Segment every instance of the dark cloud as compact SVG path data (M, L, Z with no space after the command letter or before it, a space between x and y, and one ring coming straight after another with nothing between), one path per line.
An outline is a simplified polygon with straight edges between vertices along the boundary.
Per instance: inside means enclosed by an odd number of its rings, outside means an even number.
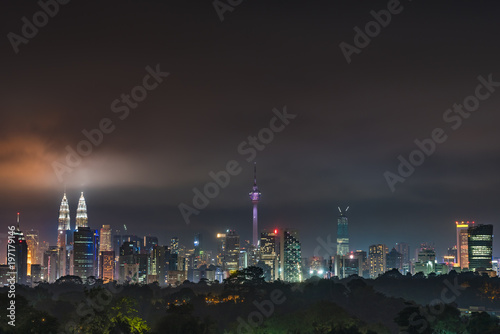
M353 43L355 25L362 27L373 18L369 11L385 9L388 2L315 2L283 1L270 3L262 1L244 2L220 22L210 2L191 3L150 1L106 2L70 2L15 55L6 37L1 46L0 121L0 217L5 226L15 220L15 211L22 210L26 228L39 227L43 237L54 244L58 208L65 182L68 187L71 209L75 211L79 190L86 191L91 227L110 224L119 229L125 223L134 234L157 234L164 243L175 234L187 245L195 232L202 231L212 243L216 232L235 227L245 239L250 237L251 208L247 194L252 184L252 167L237 150L239 144L269 125L275 107L298 115L257 157L261 192L260 217L261 227L290 226L300 228L305 255L312 255L318 237L335 236L337 205L350 205L350 229L353 248L365 249L372 243L435 241L441 253L455 243L454 220L468 220L497 224L498 161L500 91L494 93L458 130L449 132L449 138L392 194L383 177L385 170L396 171L399 155L408 156L416 147L413 140L428 138L435 127L450 128L443 120L443 112L474 92L478 76L491 74L500 82L497 18L498 4L492 1L471 3L467 1L402 1L403 9L348 65L338 46L340 42ZM232 158L240 162L244 170L187 226L176 205L192 201L194 187L200 188L210 180L208 172L221 170ZM95 129L103 118L111 118L116 129L60 183L51 167L54 161L64 161L66 145L74 148L84 137L81 131ZM141 83L147 67L158 64L171 74L123 121L110 109L111 102ZM20 33L22 16L30 17L39 9L37 3L2 3L2 34Z

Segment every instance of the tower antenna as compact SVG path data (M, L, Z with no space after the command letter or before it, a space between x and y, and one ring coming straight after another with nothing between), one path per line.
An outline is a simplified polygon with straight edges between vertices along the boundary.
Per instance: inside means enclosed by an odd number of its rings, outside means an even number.
M254 186L258 185L257 184L256 178L257 180L256 173L256 162L254 162Z

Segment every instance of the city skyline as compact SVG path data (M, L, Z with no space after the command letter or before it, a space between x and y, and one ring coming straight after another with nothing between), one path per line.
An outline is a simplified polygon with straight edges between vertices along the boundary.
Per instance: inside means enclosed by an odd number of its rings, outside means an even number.
M92 230L97 230L103 232L103 229L107 229L110 234L108 238L117 233L129 235L135 235L140 238L152 237L151 233L135 233L127 228L125 224L118 226L103 224L97 227L88 225L87 210L86 202L82 191L80 195L77 208L74 215L74 226L71 225L71 212L66 190L65 190L59 209L59 218L58 222L56 242L48 244L59 246L66 245L66 237L61 241L62 231L69 233L78 230L79 224L83 227L88 227ZM331 238L322 238L315 239L321 247L316 247L312 254L304 254L306 257L326 255L345 255L359 250L366 251L372 246L376 244L382 244L387 246L389 250L394 247L398 248L398 243L409 244L405 241L399 241L394 243L374 242L363 247L354 248L349 246L349 234L347 231L348 207L343 211L338 207L339 214L336 218L337 222L335 223L337 232L336 242L332 243ZM436 248L434 242L429 240L410 245L410 249L415 250L424 245L432 245L432 249L436 250L436 257L442 259L449 254L449 250L453 247L460 249L461 241L461 235L460 231L465 231L465 236L467 241L467 227L471 227L483 225L489 225L474 222L457 221L455 222L456 235L455 244L449 245L438 245ZM203 233L198 232L189 237L185 238L180 244L188 249L192 246L195 249L200 246L200 238ZM217 251L218 236L221 232L225 232L226 228L220 228L212 233L208 233L209 239L205 234L204 239L209 240L211 239L215 240L214 248L210 242L203 244L211 246L204 247L204 250ZM281 231L289 229L289 226L276 226L268 228L258 229L259 243L261 238L261 234L267 231ZM169 245L174 238L179 239L177 236L160 236L160 240L165 240L160 244ZM457 263L460 267L465 268L468 267L460 264L462 257L457 255ZM227 227L227 231L233 231L240 233L242 232ZM17 226L19 226L19 220L20 212L17 212ZM252 229L252 235L255 231L255 225L251 221ZM465 247L466 254L465 260L468 261L467 244ZM343 234L339 240L338 233L339 228ZM254 190L256 187L255 170L254 169ZM497 257L493 251L493 259ZM251 217L255 217L254 210ZM253 243L250 237L248 242ZM29 227L31 231L34 227ZM318 253L319 248L322 253ZM79 223L76 217L79 217Z
M237 230L243 240L252 240L252 211L248 197L254 162L259 163L259 189L265 196L259 201L259 230L290 227L300 230L303 254L313 254L319 238L336 240L336 208L350 205L349 240L351 249L366 249L370 244L408 242L413 248L421 242L434 241L441 255L455 243L454 221L470 221L498 226L499 134L496 128L500 98L496 30L498 3L490 2L480 5L463 1L443 1L430 6L408 1L385 28L347 62L340 44L354 45L357 26L361 31L388 3L326 3L306 8L297 0L283 4L245 3L226 14L223 23L209 1L203 7L152 2L140 6L104 4L99 12L87 5L72 3L61 7L59 13L15 53L8 38L4 38L2 57L0 165L0 220L5 232L19 210L28 229L40 230L40 240L55 244L54 222L65 184L73 223L81 190L93 215L88 224L97 228L106 223L116 229L126 224L131 232L140 236L142 229L165 243L174 235L185 241L202 232L212 250L217 246L213 231ZM213 180L208 173L224 171L231 160L238 161L241 173L231 176L230 183L186 224L177 206L182 203L192 206L193 188L201 189ZM391 191L384 174L388 171L398 175L399 156L409 161L411 153L419 147L432 152L429 140L437 128L445 129L446 142L438 131L433 152ZM41 8L36 4L15 3L0 11L4 35L22 33L23 17L30 19ZM263 132L256 147L249 138L258 136L285 108L291 118L271 123L279 131ZM482 97L477 111L454 107L472 101L477 91ZM79 148L92 151L67 165L67 155ZM148 96L130 107L121 95L138 96L145 90ZM60 175L53 169L56 161L69 167ZM494 239L494 256L499 257L500 240ZM121 27L119 34L108 26ZM90 149L81 142L93 142Z

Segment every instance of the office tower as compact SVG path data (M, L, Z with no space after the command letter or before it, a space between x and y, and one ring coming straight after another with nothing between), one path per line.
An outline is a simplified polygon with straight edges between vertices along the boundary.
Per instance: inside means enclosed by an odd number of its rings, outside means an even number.
M147 284L158 282L160 285L164 285L165 281L165 247L156 245L151 245L151 250L148 256L147 282Z
M100 252L109 251L113 251L112 235L112 231L110 225L102 225L102 227L100 230L100 246L99 250Z
M492 270L492 255L493 233L493 225L486 225L481 224L477 225L469 226L468 231L468 248L469 270L474 271L479 271Z
M468 222L460 222L456 221L457 244L457 263L461 269L467 268L469 267L468 250L468 229L471 223Z
M224 270L224 256L226 247L225 245L226 237L226 233L217 233L216 237L217 239L217 260L216 264Z
M497 277L500 276L500 258L496 258L492 260L492 270L495 272Z
M101 251L99 255L99 276L103 281L105 283L111 282L115 280L115 251Z
M85 199L83 195L83 192L81 192L81 197L80 197L77 209L76 222L76 229L80 228L81 227L88 227L87 207Z
M386 254L388 253L388 249L386 245L382 244L375 245L371 245L369 248L369 262L370 278L376 278L381 274L385 273L386 269Z
M142 251L140 250L144 251L143 239L135 235L122 235L122 238L123 242L132 242L134 245L135 250L139 253Z
M252 190L249 194L249 196L252 202L253 206L253 245L257 248L259 247L258 226L258 213L257 206L260 200L261 194L257 186L256 169L256 161L254 164L254 185Z
M50 246L44 253L43 267L42 270L43 280L49 283L53 283L57 280L59 272L59 248L56 246Z
M386 256L386 268L387 270L396 269L401 272L403 271L403 255L400 253L394 248L392 248L392 249Z
M279 251L279 241L278 230L276 229L273 231L266 231L261 233L260 248L260 259L265 265L269 266L270 270L270 280L273 281L279 279L279 257L278 259Z
M71 234L70 221L70 215L69 204L67 198L66 193L64 193L60 206L58 224L58 231L57 246L59 251L58 258L59 263L57 267L58 269L57 277L61 277L68 274L67 267L67 254L68 234Z
M445 256L446 262L448 262L454 264L458 263L457 261L458 256L457 255L457 247L456 245L447 249L447 255Z
M337 220L337 255L345 255L349 253L349 244L348 223L348 219L345 215L349 208L348 206L343 214L339 206L338 210L339 210L340 214Z
M346 278L352 275L356 275L360 276L361 269L362 265L362 258L357 256L354 252L349 254L343 255L336 255L334 258L334 275L341 279Z
M258 250L253 244L253 243L248 240L244 240L241 242L240 240L240 255L243 254L244 258L243 262L240 261L240 268L245 268L251 266L256 266L256 265L258 261ZM259 243L260 245L260 241L259 239Z
M177 253L173 253L171 249L170 250L167 246L163 246L165 247L165 272L181 271L180 270L178 264L178 257L179 255L177 250Z
M123 243L123 236L119 233L121 233L120 230L115 230L115 234L113 235L112 236L113 243L112 245L112 249L115 253L117 255L121 254L120 253L120 248Z
M436 258L436 254L434 250L432 249L425 248L418 252L418 261L422 263L426 263L430 262L434 263Z
M366 251L358 250L354 251L354 256L360 259L360 265L359 276L365 278L370 278L370 275L369 264Z
M229 272L233 272L239 269L239 265L240 243L240 238L238 234L234 230L230 230L226 235L226 242L225 240L226 250L224 256L224 270Z
M139 249L135 241L125 241L121 247L120 251L119 262L119 282L122 283L126 282L133 283L147 283L148 258L148 254L139 254Z
M31 267L31 286L33 287L42 281L42 268L41 264L32 264Z
M246 268L249 266L248 263L248 254L246 250L240 248L239 259L239 268L241 269Z
M398 242L400 243L396 243L395 247L394 247L398 253L399 252L402 256L402 258L403 266L408 265L409 265L411 259L410 258L410 248L408 243L402 242Z
M58 224L58 235L57 244L58 248L65 248L66 242L66 231L70 231L70 215L69 204L65 193L64 194L60 206Z
M91 276L95 276L94 268L95 256L95 237L94 235L95 231L91 230L89 227L81 226L74 233L74 275L81 277L83 281L84 280Z
M197 268L200 264L200 253L202 249L202 244L201 246L202 240L201 233L196 233L194 236L194 243L193 241L194 249L194 262L195 260L194 268Z
M7 263L9 266L14 265L14 270L9 270L16 273L16 283L21 284L27 284L27 268L28 250L27 243L25 237L23 233L20 229L20 215L21 214L17 213L17 223L16 227L13 231L9 231L8 235L9 235L8 239L14 241L7 244Z
M170 245L170 249L171 253L175 254L179 254L179 238L177 237L172 237L171 240Z
M301 256L301 246L299 239L298 231L294 229L284 229L280 234L280 269L281 273L280 276L284 281L291 282L298 282L302 281Z
M27 257L27 275L31 277L31 268L32 264L40 264L39 259L39 232L36 230L31 230L25 233L25 237L27 245L28 250Z
M158 246L158 238L155 236L144 236L144 242L143 240L144 247L146 252L151 252L154 246Z
M93 229L94 254L94 262L93 266L94 270L94 275L97 279L100 275L99 268L100 270L99 261L99 257L100 241L100 237L99 230L95 229L94 231Z

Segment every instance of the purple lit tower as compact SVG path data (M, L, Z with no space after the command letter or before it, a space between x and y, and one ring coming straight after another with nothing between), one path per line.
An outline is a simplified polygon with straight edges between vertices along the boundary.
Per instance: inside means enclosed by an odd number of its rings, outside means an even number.
M258 226L258 213L257 206L261 196L261 194L257 186L256 173L256 162L254 162L254 185L252 190L249 194L250 199L252 200L253 208L253 244L257 249L259 245Z

